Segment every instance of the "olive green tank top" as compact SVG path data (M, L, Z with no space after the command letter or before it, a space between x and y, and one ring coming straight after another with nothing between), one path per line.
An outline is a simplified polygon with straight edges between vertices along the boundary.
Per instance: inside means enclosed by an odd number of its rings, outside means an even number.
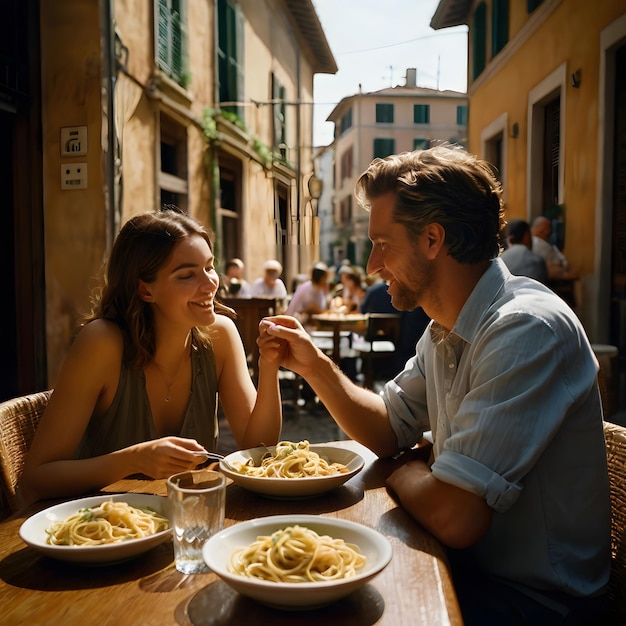
M76 458L89 458L105 454L142 442L159 438L154 423L146 389L144 371L140 368L129 368L123 363L115 396L111 405L106 413L98 417L92 415L86 430L74 456ZM218 434L217 405L217 378L215 358L212 348L192 345L191 353L192 363L192 377L190 397L181 429L177 436L195 439L209 451L216 450Z

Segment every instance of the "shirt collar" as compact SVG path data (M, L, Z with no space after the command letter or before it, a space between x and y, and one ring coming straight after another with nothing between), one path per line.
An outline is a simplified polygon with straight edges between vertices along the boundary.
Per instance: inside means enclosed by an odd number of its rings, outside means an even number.
M478 282L461 310L452 330L447 334L447 338L451 341L456 341L457 337L469 343L475 338L486 311L490 308L498 293L502 288L506 279L511 274L501 258L494 258ZM446 338L446 331L439 323L433 321L431 328L431 338L435 344Z

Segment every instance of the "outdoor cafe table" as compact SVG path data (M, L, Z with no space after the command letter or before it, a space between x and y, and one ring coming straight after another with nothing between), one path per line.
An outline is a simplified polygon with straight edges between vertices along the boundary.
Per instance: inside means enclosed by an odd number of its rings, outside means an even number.
M339 363L340 359L340 349L341 333L345 331L362 332L366 332L368 316L365 314L343 314L328 312L327 313L313 314L311 318L318 330L332 330L333 334L333 343L332 358L335 363Z
M319 609L294 612L272 609L239 595L213 574L183 575L174 568L172 542L167 542L136 558L114 565L88 566L57 561L43 556L23 543L18 534L21 523L30 515L54 503L40 502L0 523L0 623L4 626L23 624L174 625L288 625L387 625L462 626L462 619L442 546L392 500L383 482L397 461L377 459L369 450L351 440L333 443L356 451L366 460L364 469L340 488L319 497L300 500L274 500L261 497L232 484L227 487L226 526L257 517L278 514L316 514L356 521L378 530L392 543L393 554L390 564L368 584L342 600ZM106 492L137 492L165 495L164 481L126 479L107 487Z

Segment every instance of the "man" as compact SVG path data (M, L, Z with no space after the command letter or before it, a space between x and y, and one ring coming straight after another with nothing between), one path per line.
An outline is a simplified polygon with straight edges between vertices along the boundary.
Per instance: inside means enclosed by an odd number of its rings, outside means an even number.
M405 311L421 305L432 322L403 371L378 395L351 383L326 356L317 351L297 321L287 316L270 318L261 323L259 345L266 359L274 358L306 379L344 432L384 458L416 445L429 428L433 436L432 464L413 457L393 472L387 482L406 511L449 548L455 585L466 624L574 624L591 616L589 623L601 623L610 566L610 514L605 446L595 357L579 320L566 303L541 284L510 273L498 255L503 216L501 188L488 165L460 149L442 146L375 160L357 182L356 197L370 211L369 234L373 247L366 271L386 279L394 308Z
M238 258L232 258L226 263L222 280L226 296L234 296L242 298L247 298L251 295L249 283L243 278L244 268L244 264L242 260Z
M284 299L287 295L286 287L280 276L283 270L282 266L278 260L270 259L263 264L263 275L254 281L251 288L251 297L266 297Z
M547 267L544 259L532 251L532 238L529 224L525 220L519 219L513 219L507 225L505 229L506 239L508 246L501 254L502 259L511 273L517 275L527 276L545 284L547 281Z
M553 244L549 241L552 233L552 224L551 220L544 216L540 216L533 220L531 231L532 235L532 251L536 254L540 256L545 260L549 279L557 279L567 275L569 268L569 264L566 258L556 245Z

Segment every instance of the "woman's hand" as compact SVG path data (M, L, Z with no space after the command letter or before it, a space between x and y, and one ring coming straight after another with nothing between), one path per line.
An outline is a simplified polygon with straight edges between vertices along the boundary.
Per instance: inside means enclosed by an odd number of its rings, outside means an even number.
M206 461L205 457L194 454L205 450L198 442L192 439L170 436L137 444L127 449L131 455L131 465L135 468L133 473L140 473L154 479L166 478L176 473L194 469L198 465Z
M310 336L302 326L298 320L293 317L283 315L265 318L259 323L259 336L257 343L259 347L261 359L268 363L280 365L298 373L306 378L308 374L314 370L316 363L322 358L326 358L323 354L314 344Z

